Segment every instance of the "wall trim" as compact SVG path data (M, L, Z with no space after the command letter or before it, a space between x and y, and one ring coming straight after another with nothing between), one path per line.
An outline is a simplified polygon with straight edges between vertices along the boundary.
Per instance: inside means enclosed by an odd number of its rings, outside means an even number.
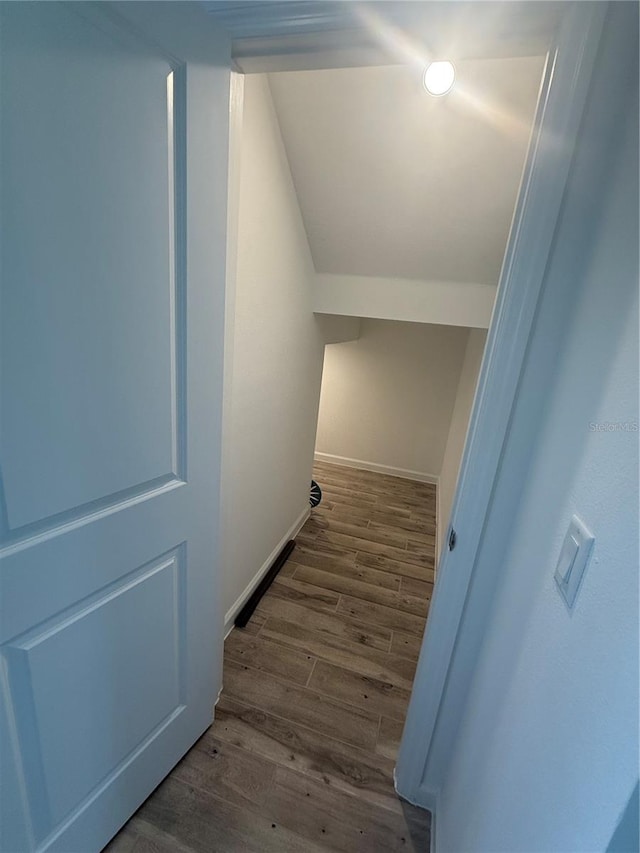
M420 482L429 483L438 486L439 482L439 477L435 475L387 465L320 452L315 452L314 457L316 461L380 473Z
M220 492L220 522L219 567L217 582L219 598L219 616L222 628L222 634L219 650L219 676L220 684L217 703L223 688L223 644L227 634L226 616L223 617L224 597L224 566L230 563L230 533L232 526L230 497L233 489L233 476L230 463L231 455L230 449L233 432L232 393L236 298L241 159L244 104L244 76L231 71L229 85L229 139L228 172L227 237L227 263L225 285L223 369Z
M234 619L260 582L286 543L295 537L308 519L310 515L310 507L307 505L293 524L278 543L250 582L226 613L224 625L224 635L225 640L234 626Z
M455 659L459 633L478 617L476 598L470 594L493 491L503 472L500 466L514 406L518 397L521 372L531 337L536 334L535 317L571 165L598 51L607 4L564 4L561 27L548 54L530 147L505 255L497 297L476 392L450 518L458 533L455 551L443 550L434 594L422 645L396 765L398 790L405 799L418 799L421 786L440 792L445 772L439 762L429 763L437 736L440 749L450 755L455 743L458 716L447 713L447 708L464 708L477 652ZM466 678L450 679L453 665ZM482 576L474 582L481 587Z

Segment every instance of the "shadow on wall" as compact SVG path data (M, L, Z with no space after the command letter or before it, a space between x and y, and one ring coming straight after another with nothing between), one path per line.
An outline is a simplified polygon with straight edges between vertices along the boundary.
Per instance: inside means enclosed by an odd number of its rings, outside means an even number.
M616 830L607 848L606 853L637 853L640 848L640 816L639 812L640 784L637 782Z

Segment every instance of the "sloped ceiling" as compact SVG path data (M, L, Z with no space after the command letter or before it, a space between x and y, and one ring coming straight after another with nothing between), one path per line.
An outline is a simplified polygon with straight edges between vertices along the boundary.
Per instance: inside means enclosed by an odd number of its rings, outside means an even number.
M203 4L216 23L226 29L233 38L232 54L239 68L246 73L257 72L364 66L405 62L407 42L422 55L454 55L457 59L544 54L549 47L562 17L567 0L518 0L512 3L501 0L455 0L372 0L286 0L282 2L263 0L203 0Z
M544 61L542 57L461 60L456 64L457 80L452 93L436 99L423 90L420 72L413 66L384 66L270 74L270 84L316 268L321 273L497 284L529 137Z

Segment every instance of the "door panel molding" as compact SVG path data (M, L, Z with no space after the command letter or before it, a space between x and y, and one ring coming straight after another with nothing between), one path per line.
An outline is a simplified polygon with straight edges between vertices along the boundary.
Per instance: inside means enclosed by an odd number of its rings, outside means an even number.
M21 757L22 773L30 779L28 802L34 836L39 842L81 811L100 789L112 782L140 750L144 748L186 708L186 598L186 542L85 599L50 617L47 621L4 644L0 651L9 686L10 712L15 723L16 755ZM95 686L85 700L85 709L80 708L82 685L90 683L91 670L106 671L105 662L110 668L111 680L101 686L105 694L99 704L104 716L110 711L122 719L120 757L114 760L114 742L85 741L99 721L95 719ZM59 785L68 749L80 756L92 755L91 762L78 762L75 767L76 774L85 777ZM140 605L147 606L150 594L157 602L141 648L135 649L137 623L144 620L144 612L138 613ZM69 712L64 710L65 691L75 689L73 730L76 740L73 744L64 738ZM154 675L149 668L153 661L150 649L161 644L164 650L159 670ZM90 637L96 630L95 622L100 622L105 645L91 646ZM132 681L140 690L146 681L145 708L140 706ZM98 729L106 738L109 732L107 718ZM116 644L120 645L121 659L115 660ZM88 779L97 777L103 781L91 786ZM154 691L154 702L148 706L149 691ZM169 625L173 630L172 636L166 636ZM154 719L146 719L147 710ZM76 669L71 666L76 655Z
M3 294L2 375L3 405L0 438L3 459L0 543L41 530L155 486L170 475L186 480L186 211L186 67L154 49L97 9L84 15L54 4L6 18L5 106L12 118L3 131L3 192L10 215L3 220L3 270L13 283ZM76 75L54 50L57 43L59 52L92 52L79 60L83 73ZM48 26L37 27L41 16Z
M50 538L67 533L80 526L91 523L109 514L125 510L142 501L153 499L167 492L186 484L186 481L177 477L173 474L168 474L147 482L96 500L74 509L63 512L37 522L17 528L6 533L0 540L3 544L0 548L0 558L7 557L24 548L40 544Z

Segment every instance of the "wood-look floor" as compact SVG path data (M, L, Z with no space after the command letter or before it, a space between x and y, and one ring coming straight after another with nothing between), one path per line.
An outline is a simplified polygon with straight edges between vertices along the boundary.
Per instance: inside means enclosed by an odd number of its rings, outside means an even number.
M224 689L216 710L215 722L106 849L111 853L214 852L269 853L428 851L430 814L400 801L394 791L392 774L433 586L435 538L435 486L327 464L318 464L314 475L323 489L323 499L296 539L297 546L244 630L233 629L225 644Z

